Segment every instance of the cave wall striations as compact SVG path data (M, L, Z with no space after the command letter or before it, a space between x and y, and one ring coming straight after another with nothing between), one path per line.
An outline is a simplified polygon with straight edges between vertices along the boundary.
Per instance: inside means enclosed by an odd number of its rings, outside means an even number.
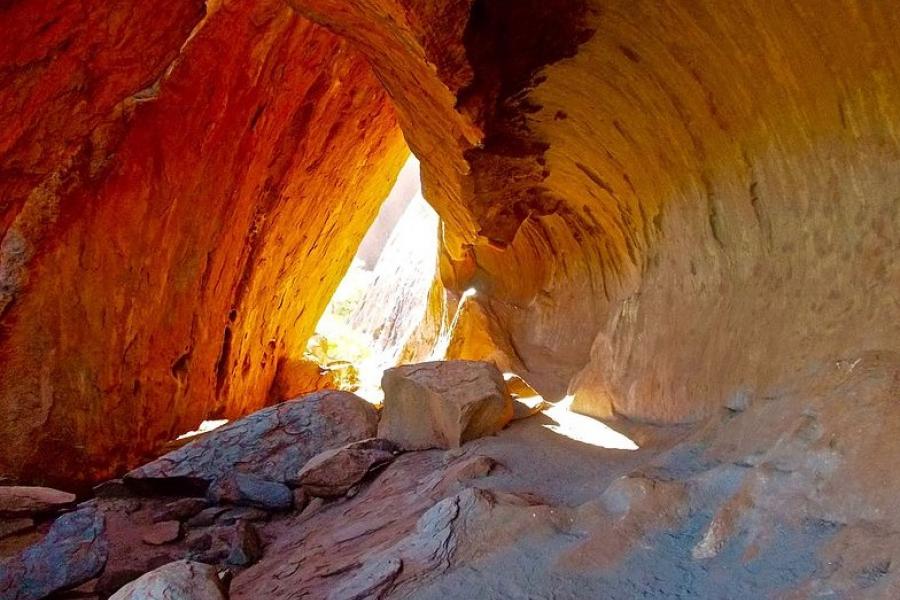
M65 486L105 478L152 452L162 442L212 416L233 418L263 406L278 365L302 357L305 342L408 153L391 105L365 60L347 43L276 1L233 0L204 6L203 1L173 0L157 3L64 2L21 0L0 9L0 228L0 405L1 475Z
M298 10L351 40L368 58L393 99L412 150L421 158L426 196L444 218L442 281L455 293L475 286L477 302L498 321L523 375L546 396L575 395L575 408L594 415L617 415L663 423L694 421L737 396L778 398L801 376L875 350L895 357L900 345L900 260L900 145L900 61L892 49L900 45L900 16L886 4L861 1L776 4L752 0L731 3L626 1L400 0L289 0Z

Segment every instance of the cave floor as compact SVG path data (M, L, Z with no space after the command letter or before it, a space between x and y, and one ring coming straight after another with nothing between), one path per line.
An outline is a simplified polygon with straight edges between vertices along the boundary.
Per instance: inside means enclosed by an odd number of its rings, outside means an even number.
M811 553L823 531L809 530L778 541L782 551L767 551L764 560L749 560L735 547L706 562L693 556L711 517L708 510L694 509L676 480L691 477L704 468L684 429L637 428L630 433L644 442L636 451L600 447L574 440L551 429L554 417L540 414L515 423L496 436L474 441L457 450L406 453L354 497L327 505L312 515L293 516L269 524L264 533L270 544L261 562L236 576L231 598L490 598L566 599L573 598L706 598L767 597L808 575L814 568ZM444 520L434 509L451 501L453 514ZM485 457L496 463L487 475L479 467Z

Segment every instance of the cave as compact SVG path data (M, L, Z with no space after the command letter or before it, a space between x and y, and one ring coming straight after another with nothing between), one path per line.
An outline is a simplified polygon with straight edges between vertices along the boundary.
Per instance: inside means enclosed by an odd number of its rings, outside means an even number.
M900 13L887 1L499 0L169 0L158 2L10 0L0 3L0 574L0 600L52 598L514 598L900 598L900 539L892 461L900 452L900 92Z

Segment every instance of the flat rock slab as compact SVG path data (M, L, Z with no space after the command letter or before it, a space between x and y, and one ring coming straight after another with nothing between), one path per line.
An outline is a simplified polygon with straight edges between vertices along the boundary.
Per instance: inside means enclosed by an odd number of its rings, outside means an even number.
M108 556L108 543L105 533L105 519L93 506L63 515L56 520L43 540L29 547L18 555L0 562L0 597L4 600L38 600L58 591L77 586L95 577L104 569Z
M368 473L389 463L394 459L397 448L391 441L374 438L349 444L337 449L326 450L310 460L291 483L302 488L308 495L318 497L332 497L344 495L354 486L362 481Z
M513 415L512 401L501 373L492 364L478 361L452 360L401 366L385 371L382 381L384 393L384 409L377 437L394 441L402 450L420 450L432 448L455 448L468 441L496 433L510 421Z
M225 600L227 597L215 567L197 562L183 560L170 563L147 573L126 585L113 595L109 600Z
M9 516L24 516L52 512L72 506L77 498L74 494L50 488L29 486L0 486L0 515Z
M184 494L204 494L211 483L237 471L250 473L267 480L283 483L297 473L307 461L324 450L374 436L377 428L378 416L374 407L354 394L341 391L321 391L270 407L218 429L201 439L186 445L126 474L126 484L145 492Z

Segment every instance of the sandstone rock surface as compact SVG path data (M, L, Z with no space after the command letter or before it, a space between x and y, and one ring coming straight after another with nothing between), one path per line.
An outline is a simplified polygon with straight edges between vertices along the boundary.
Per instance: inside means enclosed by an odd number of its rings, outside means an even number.
M240 472L274 482L284 482L293 477L306 462L321 451L375 435L378 417L374 408L362 399L348 392L336 391L321 391L264 409L240 420L217 429L202 439L191 443L126 474L125 479L128 484L143 489L176 489L204 493L210 484L229 475Z
M108 543L105 533L105 523L103 515L94 508L86 508L60 516L54 523L44 538L15 556L0 561L0 597L10 600L40 600L57 591L77 586L98 575L105 566L108 555Z
M72 506L77 498L74 494L50 488L31 486L0 486L0 516L34 515L35 514L51 512Z
M57 487L85 486L147 461L165 443L215 414L233 420L264 407L280 363L302 358L306 341L408 154L390 102L364 57L335 35L296 14L280 0L174 1L164 7L90 0L82 5L25 0L4 7L0 30L0 248L0 404L5 411L0 424L0 476Z
M312 458L299 472L290 484L301 487L309 495L315 497L330 497L344 495L354 486L362 481L369 473L386 465L394 459L396 452L395 443L381 439L370 439L349 444L337 449L327 450Z
M184 560L170 563L146 574L128 584L111 596L110 600L227 600L227 595L220 581L215 567L201 563Z
M455 448L467 441L495 433L504 427L513 416L512 402L500 372L488 362L460 361L439 361L401 366L385 371L382 384L385 394L384 409L379 428L379 437L390 440L405 450L418 450L430 448Z

